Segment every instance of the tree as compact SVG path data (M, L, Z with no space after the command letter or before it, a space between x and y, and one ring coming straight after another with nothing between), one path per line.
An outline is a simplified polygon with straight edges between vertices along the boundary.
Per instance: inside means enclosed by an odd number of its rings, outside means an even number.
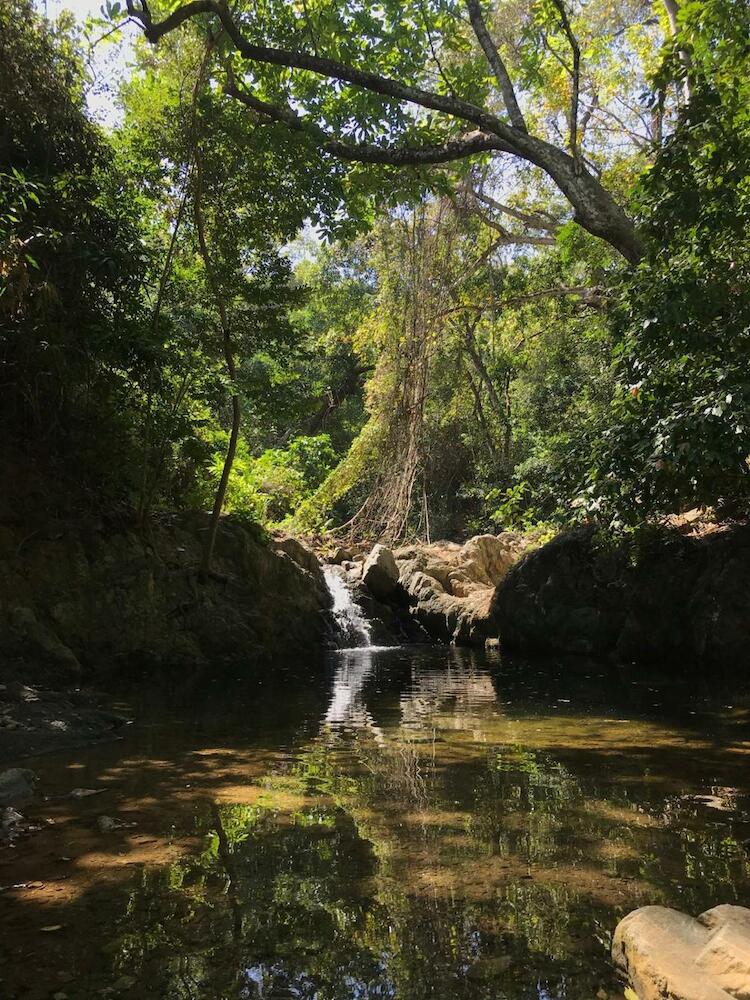
M83 103L83 68L75 35L65 21L55 30L23 0L12 0L0 7L0 373L0 421L7 451L19 449L27 473L39 459L59 482L58 501L68 486L79 503L88 490L106 493L111 501L122 503L128 491L123 469L132 469L133 451L129 430L132 402L129 394L130 378L143 362L141 285L150 278L151 262L144 246L139 199L105 135L86 116Z
M385 3L380 14L351 11L336 2L319 6L312 17L304 7L270 5L259 12L243 7L235 14L223 0L190 0L159 19L144 0L127 0L129 16L141 24L148 39L155 43L194 18L207 22L223 52L224 89L258 121L281 123L307 143L340 160L370 164L423 167L486 154L504 154L543 171L573 208L575 222L609 243L633 264L641 258L644 248L634 222L587 164L581 145L591 113L581 111L581 47L575 33L573 13L559 0L552 0L541 14L553 24L545 39L555 32L569 48L565 56L555 42L555 53L568 69L570 101L567 144L556 143L531 129L501 49L492 36L478 0L467 0L465 9L450 1L431 3ZM466 15L473 31L471 48L465 26ZM317 54L322 46L334 54L330 57ZM407 104L418 108L413 116L404 111ZM278 39L286 39L292 47L272 44ZM433 61L423 59L426 51L432 51Z
M625 283L612 324L619 342L614 364L619 386L609 418L600 430L586 488L580 499L585 509L622 523L698 505L718 503L729 511L746 511L750 494L750 238L750 122L747 111L750 95L747 68L750 15L744 2L713 1L687 9L682 44L689 45L693 70L691 102L639 187L642 225L651 238L649 256Z

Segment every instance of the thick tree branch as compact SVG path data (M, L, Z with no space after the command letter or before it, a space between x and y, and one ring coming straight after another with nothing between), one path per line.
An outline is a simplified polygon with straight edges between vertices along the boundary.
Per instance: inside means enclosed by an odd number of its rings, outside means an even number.
M329 58L316 56L306 52L276 48L255 44L246 39L233 19L226 4L220 0L189 0L161 21L154 23L149 14L138 9L136 0L126 0L129 14L139 20L149 41L154 43L189 19L200 14L211 13L217 16L235 48L245 59L295 69L307 70L325 77L340 80L397 100L422 106L474 124L483 131L490 132L512 143L513 129L496 116L469 102L450 96L433 93L369 71L359 69Z
M638 262L643 251L632 221L598 180L587 171L582 163L557 146L505 122L482 108L454 97L434 93L326 58L303 52L280 49L254 44L246 39L233 19L224 0L191 0L155 24L143 0L126 0L129 14L142 24L147 37L154 42L192 17L203 13L217 16L237 52L246 59L268 64L310 71L328 78L346 82L401 102L409 102L473 124L484 134L497 137L502 144L492 148L480 143L479 151L494 148L510 153L542 169L555 183L575 210L574 220L592 234L605 240L631 262ZM447 162L451 151L442 146L440 153L432 151L418 163ZM416 161L392 159L377 152L377 157L364 162L410 163ZM453 151L453 158L470 155L460 140Z
M393 145L380 146L373 143L352 143L337 139L315 123L300 116L289 106L282 107L260 100L247 90L230 81L225 87L225 92L268 120L282 123L292 130L308 135L326 152L339 159L366 163L399 166L419 166L450 162L486 151L511 151L497 136L477 133L438 145L421 147L401 147Z

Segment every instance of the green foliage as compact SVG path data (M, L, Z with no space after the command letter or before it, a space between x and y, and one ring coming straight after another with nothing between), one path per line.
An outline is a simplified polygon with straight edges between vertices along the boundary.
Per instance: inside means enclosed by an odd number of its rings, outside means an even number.
M52 26L25 0L6 0L0 11L0 416L9 454L57 485L48 502L137 512L191 505L210 509L227 448L233 397L241 404L242 428L225 507L261 522L310 530L348 522L366 508L374 534L385 529L388 505L403 533L455 536L592 517L623 525L699 503L747 510L750 451L750 101L748 8L739 0L691 0L681 6L678 37L660 47L656 26L627 11L615 45L609 6L569 7L582 50L581 101L587 162L636 213L647 251L642 263L626 273L607 245L583 232L545 179L526 167L500 174L484 162L426 171L351 165L322 153L315 136L256 118L219 86L230 64L262 100L287 102L349 142L434 143L458 134L458 125L389 98L307 72L242 62L198 17L153 48L140 44L122 93L123 121L106 134L86 114L82 37L66 17ZM240 4L236 15L250 38L306 48L485 106L493 85L458 2L387 2L374 12L341 0L294 4ZM571 88L569 40L557 5L544 1L513 11L501 43L536 131L558 140L568 129ZM509 201L499 224L468 191L473 186ZM106 0L100 25L117 25L121 3ZM677 90L691 99L675 112Z
M586 506L621 520L638 520L647 515L717 502L730 509L747 510L750 439L750 130L748 79L739 68L748 52L749 17L745 5L704 5L690 4L684 17L699 27L694 49L701 57L690 102L675 130L640 185L639 199L650 248L646 259L624 286L615 319L618 341L616 371L619 381L611 418L597 444ZM721 70L714 74L714 45L706 42L720 29ZM704 76L708 59L712 73ZM735 12L727 22L728 6Z
M314 437L297 437L285 449L275 448L266 449L256 459L251 455L245 440L240 446L230 477L226 501L226 510L252 517L260 523L272 525L283 521L311 496L335 463L336 455L327 434ZM223 464L223 447L215 450L210 473L213 481L218 482ZM216 435L214 439L218 445L226 435Z

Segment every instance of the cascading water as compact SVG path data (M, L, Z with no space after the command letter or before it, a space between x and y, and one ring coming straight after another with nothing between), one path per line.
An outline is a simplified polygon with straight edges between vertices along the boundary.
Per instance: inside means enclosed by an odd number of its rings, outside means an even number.
M327 565L323 567L326 583L333 600L332 612L336 623L341 648L359 648L371 646L370 627L362 609L355 600L352 593L345 580L342 572L337 566Z

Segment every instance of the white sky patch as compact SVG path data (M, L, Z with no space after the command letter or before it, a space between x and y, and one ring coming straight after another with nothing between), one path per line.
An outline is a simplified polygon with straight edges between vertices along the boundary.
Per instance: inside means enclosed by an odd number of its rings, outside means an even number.
M122 112L118 100L118 91L131 63L133 47L139 34L136 24L127 24L121 31L93 47L88 67L89 81L87 92L87 103L90 114L98 123L106 127L114 127L122 120ZM88 17L101 17L101 0L37 0L37 9L51 20L56 20L64 10L71 12L79 25L83 25ZM92 34L92 41L107 33L107 28L103 26Z

